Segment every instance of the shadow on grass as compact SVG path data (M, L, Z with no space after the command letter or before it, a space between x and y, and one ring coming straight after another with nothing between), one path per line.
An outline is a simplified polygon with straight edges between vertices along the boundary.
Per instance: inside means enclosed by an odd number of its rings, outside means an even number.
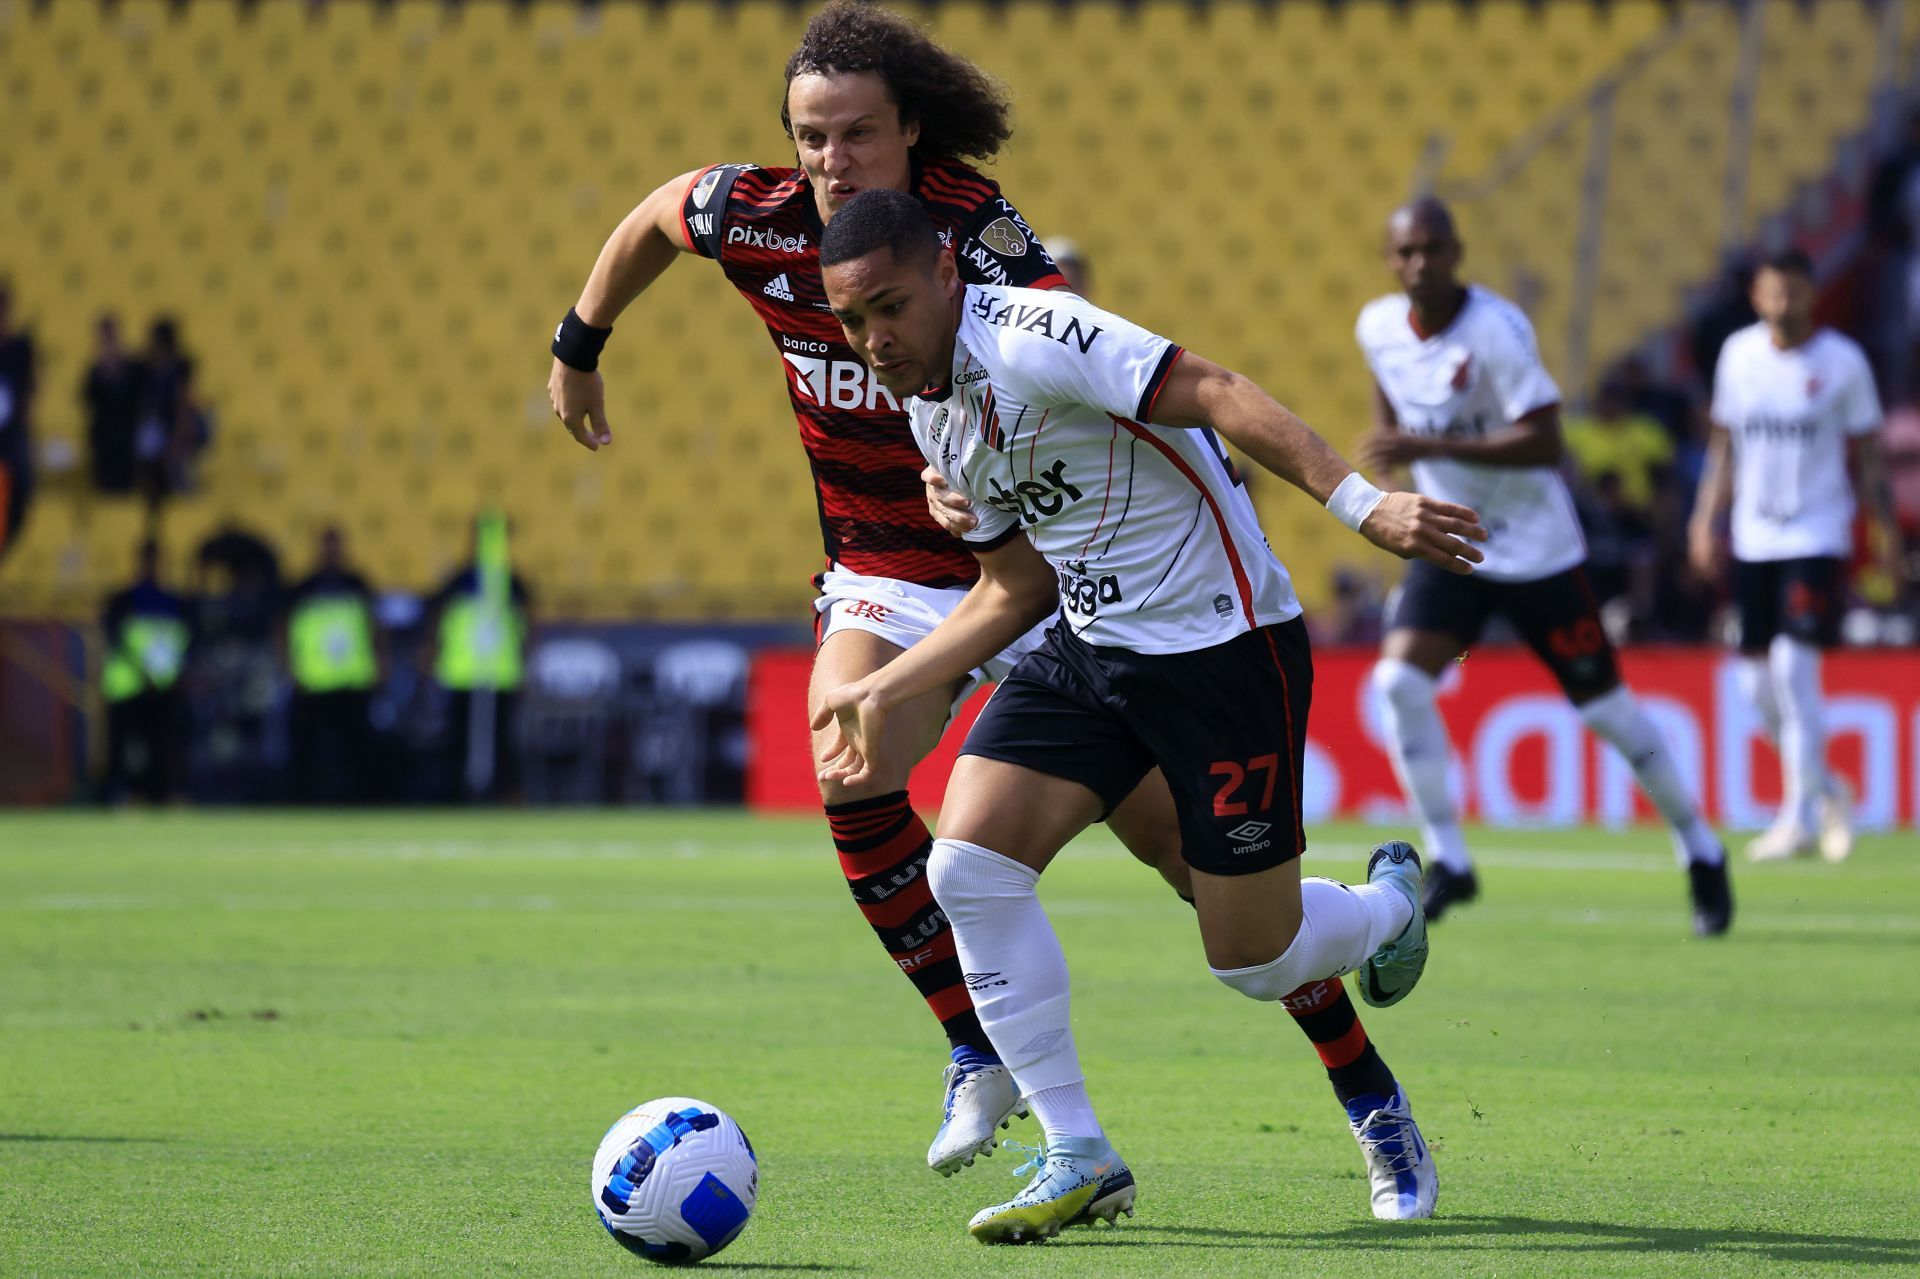
M0 1133L0 1143L92 1143L113 1144L136 1143L164 1143L168 1138L121 1136L91 1136L48 1134Z
M1848 1235L1830 1235L1762 1230L1666 1227L1499 1216L1445 1216L1431 1221L1358 1224L1332 1231L1261 1231L1219 1228L1136 1225L1127 1234L1155 1236L1147 1242L1189 1246L1210 1241L1217 1247L1241 1247L1258 1244L1295 1249L1347 1248L1357 1244L1390 1247L1403 1243L1424 1248L1494 1251L1696 1254L1705 1252L1760 1257L1779 1262L1920 1266L1920 1240Z

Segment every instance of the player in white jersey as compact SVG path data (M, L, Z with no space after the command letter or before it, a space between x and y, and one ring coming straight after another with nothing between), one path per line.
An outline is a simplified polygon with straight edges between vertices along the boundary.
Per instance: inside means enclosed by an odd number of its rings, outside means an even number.
M1838 639L1858 489L1883 527L1883 567L1897 588L1903 586L1903 556L1877 435L1882 415L1868 363L1856 343L1814 323L1812 265L1803 253L1790 252L1768 260L1755 275L1751 298L1761 321L1728 337L1717 361L1712 408L1715 430L1689 530L1690 557L1698 573L1716 582L1725 566L1718 524L1730 501L1734 591L1740 615L1740 685L1780 749L1785 800L1776 822L1747 848L1751 859L1768 860L1811 852L1817 839L1823 856L1838 862L1851 852L1850 798L1843 783L1826 768L1820 672L1821 651Z
M839 727L841 749L823 753L823 776L857 780L886 745L892 709L954 678L1058 608L1062 617L1002 683L968 737L943 806L929 877L952 926L979 1018L1046 1133L1033 1180L1015 1199L977 1213L969 1229L984 1242L1020 1242L1132 1208L1134 1181L1095 1117L1073 1042L1066 961L1036 896L1037 878L1058 851L1158 765L1176 798L1207 964L1221 981L1253 998L1275 1002L1307 983L1358 969L1363 996L1384 1006L1408 994L1426 962L1417 855L1402 842L1380 847L1360 888L1300 876L1302 762L1312 671L1300 606L1212 432L1217 430L1260 463L1312 494L1376 544L1466 573L1479 553L1461 538L1482 536L1471 511L1412 494L1380 494L1323 441L1251 383L1076 297L963 283L921 206L895 192L856 194L829 225L820 252L827 298L851 345L908 407L914 438L954 489L975 499L981 521L969 535L983 578L932 635L868 679L829 692L815 728ZM1398 1085L1352 1127L1368 1157L1376 1216L1429 1216L1436 1187L1431 1161Z
M1732 902L1722 844L1701 816L1658 730L1625 687L1584 572L1586 547L1570 496L1557 470L1562 451L1558 389L1542 364L1527 317L1504 298L1457 278L1463 249L1446 205L1428 196L1398 208L1387 222L1386 257L1403 290L1370 303L1360 314L1356 335L1375 379L1376 429L1360 452L1364 465L1408 465L1418 491L1478 510L1489 533L1483 562L1471 579L1460 579L1415 562L1395 595L1372 682L1380 698L1396 772L1423 825L1429 856L1425 906L1429 920L1478 895L1478 886L1449 790L1449 742L1436 703L1437 678L1479 638L1490 617L1504 615L1551 671L1588 726L1620 752L1672 830L1676 858L1687 872L1696 935L1718 935L1731 926Z

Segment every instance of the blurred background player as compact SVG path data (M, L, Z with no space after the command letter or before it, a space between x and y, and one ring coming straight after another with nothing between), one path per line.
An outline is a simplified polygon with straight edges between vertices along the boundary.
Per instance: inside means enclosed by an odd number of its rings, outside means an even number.
M1375 379L1376 430L1361 447L1362 464L1383 468L1408 465L1418 491L1477 510L1489 533L1483 565L1465 580L1419 562L1411 564L1391 605L1373 684L1381 696L1391 755L1406 793L1422 822L1430 858L1425 893L1430 919L1477 895L1478 885L1448 788L1449 742L1435 701L1438 676L1477 640L1490 617L1504 616L1551 671L1589 728L1618 750L1672 830L1676 855L1688 874L1696 934L1722 934L1731 923L1732 903L1722 844L1701 816L1659 732L1624 685L1583 569L1587 551L1571 498L1556 469L1562 456L1558 389L1540 361L1531 326L1519 309L1489 290L1458 281L1463 249L1447 206L1429 196L1396 209L1386 227L1386 262L1404 290L1369 303L1359 318L1356 335Z
M1784 800L1775 824L1748 845L1749 858L1765 861L1819 850L1830 861L1848 857L1853 842L1848 789L1827 767L1820 654L1838 641L1857 495L1863 496L1881 530L1881 566L1898 591L1904 589L1904 554L1879 439L1881 410L1869 364L1857 343L1813 322L1815 290L1811 260L1796 250L1768 259L1753 278L1752 303L1760 321L1729 336L1717 360L1712 404L1713 436L1689 533L1691 562L1703 578L1718 580L1726 564L1718 521L1731 504L1732 588L1740 615L1740 687L1780 751Z
M161 585L158 542L147 538L138 547L135 581L108 598L102 620L105 650L101 674L101 693L107 709L109 769L106 784L107 801L117 803L132 794L157 805L179 798L186 769L187 732L185 696L180 684L193 632L188 602Z
M341 530L329 526L320 536L315 570L287 594L282 640L286 663L294 686L290 710L292 793L298 803L361 803L370 797L368 770L372 755L370 700L384 664L379 648L372 592L364 578L347 565Z
M830 301L851 343L909 407L918 448L956 490L982 497L968 542L983 566L983 580L923 644L864 680L831 691L813 726L829 735L822 775L859 777L884 746L893 708L940 686L1054 614L1045 638L1001 684L967 739L947 794L928 877L953 923L980 1017L1041 1122L1046 1138L1025 1191L974 1216L969 1230L984 1243L1022 1242L1131 1209L1134 1180L1096 1120L1072 1035L1067 963L1035 891L1039 876L1071 838L1109 812L1157 766L1176 794L1204 950L1215 977L1251 998L1272 1003L1356 969L1369 1002L1391 1005L1410 991L1426 961L1417 857L1403 842L1376 849L1363 888L1299 875L1305 840L1300 792L1313 667L1301 608L1218 441L1220 436L1323 503L1375 545L1467 573L1480 554L1460 538L1480 536L1471 510L1411 494L1380 494L1309 428L1249 381L1076 296L963 284L920 205L897 191L858 195L829 228L822 251ZM1350 1124L1367 1157L1377 1217L1431 1216L1437 1182L1401 1089L1385 1071L1382 1091L1348 1103Z
M1024 220L995 184L962 162L996 156L1011 133L1008 101L980 69L937 45L914 23L873 5L830 3L813 17L787 67L782 123L798 154L796 169L724 163L676 177L648 196L608 240L579 299L557 331L549 390L554 410L578 441L592 450L610 443L598 357L616 319L682 252L712 258L760 316L785 362L790 398L814 475L828 566L816 580L819 642L808 702L891 661L934 627L979 576L973 558L929 519L919 473L922 466L898 399L855 355L828 311L817 262L822 229L844 203L865 188L907 191L925 205L966 280L1054 289L1066 282ZM972 679L903 708L895 752L860 786L823 781L820 793L852 896L887 951L942 1023L951 1051L943 1122L928 1153L929 1165L947 1175L992 1149L993 1131L1019 1108L1010 1079L977 1021L945 918L925 882L932 835L908 802L907 774L938 740L954 705L975 686ZM1108 820L1125 844L1184 890L1178 828L1164 783L1155 776ZM1011 663L997 660L974 677L994 678Z

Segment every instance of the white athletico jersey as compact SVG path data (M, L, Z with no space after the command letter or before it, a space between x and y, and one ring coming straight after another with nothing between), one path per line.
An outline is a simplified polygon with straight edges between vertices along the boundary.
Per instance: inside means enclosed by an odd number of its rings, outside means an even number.
M1472 285L1461 311L1443 332L1424 338L1414 329L1410 300L1402 293L1379 298L1362 309L1355 334L1376 380L1393 409L1401 431L1411 436L1485 437L1560 399L1558 388L1542 364L1531 325L1518 307L1488 290ZM1552 467L1491 467L1445 457L1415 461L1410 470L1419 493L1474 509L1490 536L1480 547L1485 557L1475 573L1495 581L1531 581L1558 574L1585 561L1586 547L1574 504L1558 472Z
M910 421L919 448L953 488L973 501L980 522L966 540L990 548L1023 531L1059 573L1062 618L1085 642L1150 654L1193 651L1221 644L1257 626L1290 620L1302 612L1286 571L1269 548L1245 491L1212 432L1152 425L1153 403L1183 349L1072 294L970 284L965 291L949 387L908 400Z
M1870 368L1860 348L1847 337L1823 328L1795 349L1778 350L1763 322L1731 334L1723 345L1716 368L1711 416L1730 433L1733 456L1732 550L1737 559L1759 561L1814 557L1847 557L1851 552L1855 499L1847 465L1848 438L1874 433L1883 419Z

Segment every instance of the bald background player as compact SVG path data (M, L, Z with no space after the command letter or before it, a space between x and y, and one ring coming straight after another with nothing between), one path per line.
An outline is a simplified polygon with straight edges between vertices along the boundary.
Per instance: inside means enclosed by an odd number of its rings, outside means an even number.
M1671 828L1677 860L1687 873L1696 935L1718 935L1731 924L1732 902L1722 844L1700 815L1660 733L1623 683L1585 574L1586 546L1570 495L1558 472L1562 454L1558 388L1541 363L1531 324L1512 302L1458 277L1464 250L1448 207L1429 196L1396 208L1385 227L1385 260L1401 289L1366 306L1355 333L1375 380L1375 425L1359 452L1361 465L1379 469L1406 466L1419 493L1475 509L1489 532L1484 561L1470 579L1412 563L1389 606L1388 627L1371 681L1380 696L1395 770L1424 827L1429 856L1425 907L1430 920L1477 896L1478 885L1448 786L1449 742L1435 701L1439 675L1474 643L1491 617L1504 616L1551 672L1588 727L1620 753Z

